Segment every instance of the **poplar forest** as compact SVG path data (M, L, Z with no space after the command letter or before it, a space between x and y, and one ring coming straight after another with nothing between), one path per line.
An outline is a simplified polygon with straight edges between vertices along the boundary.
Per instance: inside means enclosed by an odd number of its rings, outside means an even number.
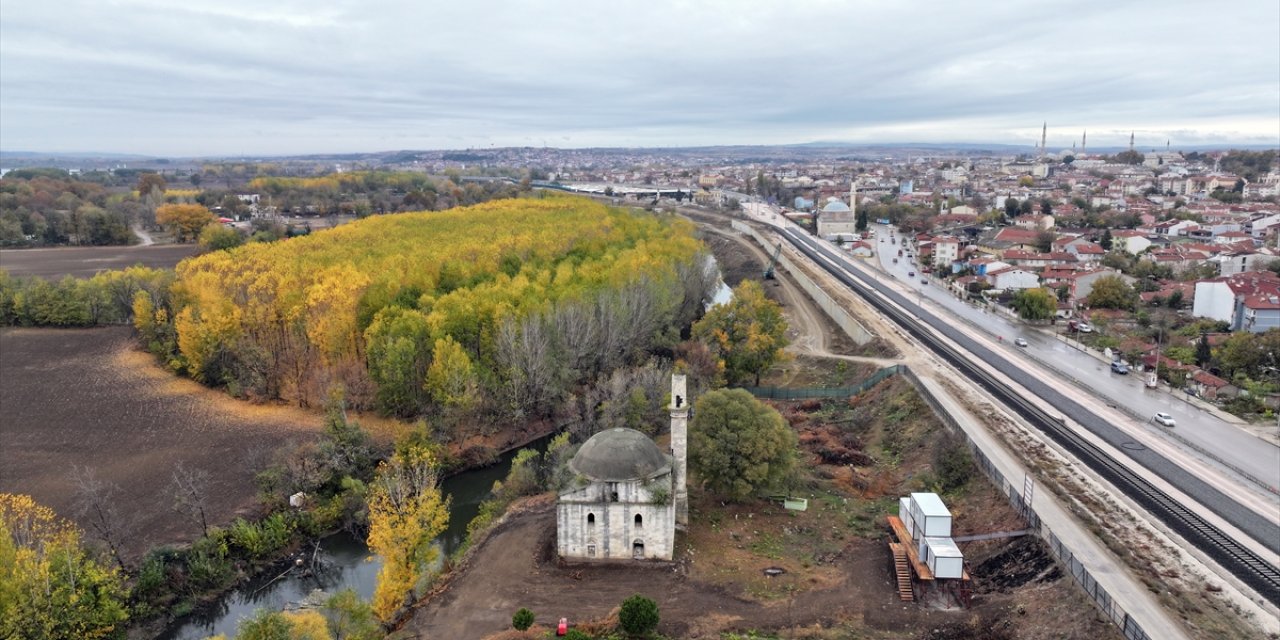
M429 417L460 430L467 418L541 419L569 398L571 388L625 364L641 364L654 353L669 353L702 309L716 277L688 221L610 208L581 198L550 196L496 201L461 209L371 217L318 234L279 243L253 243L184 260L167 291L139 290L133 300L134 322L144 344L176 371L240 397L317 407L334 387L342 387L349 406L403 418Z

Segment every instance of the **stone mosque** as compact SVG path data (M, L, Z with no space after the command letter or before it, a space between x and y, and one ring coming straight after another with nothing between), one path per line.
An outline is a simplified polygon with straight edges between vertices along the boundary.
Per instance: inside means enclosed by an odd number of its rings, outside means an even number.
M670 415L671 421L671 450L665 453L646 435L633 429L615 428L599 432L585 442L568 464L575 477L574 486L559 493L557 508L557 548L560 558L576 561L621 561L672 560L675 530L687 526L688 511L686 483L687 463L687 427L689 412L685 375L672 376Z

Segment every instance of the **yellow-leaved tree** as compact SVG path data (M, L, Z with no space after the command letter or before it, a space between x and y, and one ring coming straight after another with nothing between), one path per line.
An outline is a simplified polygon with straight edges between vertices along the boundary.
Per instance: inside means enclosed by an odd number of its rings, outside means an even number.
M374 612L383 620L391 620L412 594L419 581L435 561L437 554L431 543L446 527L448 520L448 500L443 497L438 485L438 459L434 452L422 444L401 444L391 458L380 465L372 485L369 498L369 547L382 557L384 563L379 575L373 601Z
M157 207L156 212L156 223L167 228L174 233L178 242L194 241L199 235L205 226L215 221L213 214L206 207L196 204L167 204Z
M127 606L128 592L118 571L107 564L96 561L80 544L80 531L27 495L0 493L0 638L23 638L33 640L60 638L104 638L117 636L128 616Z

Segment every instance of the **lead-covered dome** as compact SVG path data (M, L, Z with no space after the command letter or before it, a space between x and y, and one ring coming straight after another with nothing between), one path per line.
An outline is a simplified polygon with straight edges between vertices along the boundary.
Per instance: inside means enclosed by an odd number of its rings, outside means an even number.
M597 433L584 443L569 464L570 470L593 481L617 482L650 478L670 471L671 465L669 457L663 454L650 438L641 432L625 428L614 428Z

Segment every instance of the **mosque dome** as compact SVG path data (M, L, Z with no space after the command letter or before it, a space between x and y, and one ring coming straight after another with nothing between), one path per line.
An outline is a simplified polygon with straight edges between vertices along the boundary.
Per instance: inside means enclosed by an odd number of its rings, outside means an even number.
M584 443L568 465L572 471L591 480L612 482L645 479L670 471L671 465L670 458L662 453L650 438L641 432L625 428L613 428L595 434Z

